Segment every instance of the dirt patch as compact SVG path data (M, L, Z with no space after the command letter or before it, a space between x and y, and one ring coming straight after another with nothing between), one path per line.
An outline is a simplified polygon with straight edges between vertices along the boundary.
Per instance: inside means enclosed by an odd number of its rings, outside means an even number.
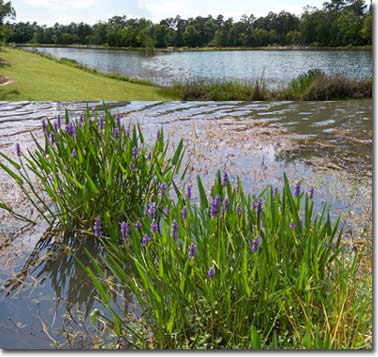
M4 86L14 82L14 80L12 80L5 76L1 75L0 76L0 86Z

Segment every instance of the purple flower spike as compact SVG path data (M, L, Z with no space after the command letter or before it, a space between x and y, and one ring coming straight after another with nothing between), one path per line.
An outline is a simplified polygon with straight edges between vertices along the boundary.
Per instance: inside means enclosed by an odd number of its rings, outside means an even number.
M151 161L152 159L152 154L153 153L149 152L147 158L148 161Z
M254 239L252 242L251 252L254 253L259 249L259 245L260 243L259 239Z
M47 124L45 119L42 119L42 129L45 135L47 132Z
M237 214L240 216L241 215L243 210L241 206L239 205L237 208Z
M212 280L215 274L215 270L214 267L211 267L208 271L208 276L210 279L211 280Z
M195 256L196 250L195 252L196 248L196 246L193 242L190 246L188 255L190 258L194 258Z
M156 211L156 203L154 202L149 202L148 205L147 213L149 214L152 219L154 219Z
M120 127L121 126L120 121L121 118L120 113L117 113L116 116L116 123L117 127Z
M187 216L187 208L184 206L181 211L182 221L185 221Z
M217 195L214 199L211 204L210 211L211 218L212 217L218 216L217 215L219 211L221 200L221 196L219 195Z
M309 198L312 199L313 199L314 195L314 187L311 187L309 191L309 195L310 193Z
M124 221L123 221L120 226L120 233L121 237L120 239L121 241L125 241L127 236L130 234L130 228L128 223Z
M142 239L142 243L144 247L146 247L151 239L147 234L145 234Z
M129 165L130 170L132 170L132 172L135 168L135 166L133 162L132 161Z
M223 171L222 182L222 186L227 186L228 182L229 182L228 175L226 170Z
M76 150L73 150L71 154L72 158L75 158L73 159L77 158L77 154Z
M258 207L258 203L257 202L253 202L252 205L252 209L256 211L257 211Z
M18 157L21 157L21 148L19 143L17 143L16 146L16 153Z
M75 133L75 128L73 123L71 122L69 122L66 126L65 131L66 129L66 133L72 137L74 137Z
M54 126L54 130L57 131L60 129L59 126L58 122L56 120L53 125Z
M163 211L166 216L169 216L170 212L170 209L169 208L165 208Z
M278 193L278 188L276 187L274 191L274 198L276 198Z
M98 218L95 218L94 222L93 231L95 237L98 237L102 235L101 228L101 223L100 218L96 217Z
M229 205L229 201L226 197L225 199L224 202L224 209L227 210L228 210Z
M137 158L138 153L138 149L135 145L132 149L132 160L134 160L134 162Z
M61 120L60 115L58 115L57 122L57 128L60 129L61 127Z
M176 239L177 241L178 235L178 224L176 220L173 220L172 225L172 235L175 241Z
M118 139L119 135L119 128L117 127L116 126L113 130L113 135L115 139Z
M167 186L165 182L162 182L160 186L162 196L166 191L167 187Z
M157 233L159 229L159 227L157 223L156 222L152 222L151 225L151 230L153 233Z
M131 135L131 131L130 126L128 129L127 127L126 134L128 138L129 136L129 139Z
M50 132L49 135L49 139L51 144L53 145L55 142L55 137L53 132Z
M79 120L80 126L82 126L84 122L85 118L83 114L80 114Z
M191 199L192 193L191 189L191 185L188 185L186 188L186 197L187 199Z
M300 182L297 182L295 188L294 193L295 197L298 197L300 194L301 193Z
M100 130L104 130L105 126L105 118L102 116L101 116L98 122L98 127Z
M295 229L296 226L294 222L291 222L289 225L289 226L291 229Z
M158 139L159 141L161 132L159 129L156 134L157 141Z
M135 228L139 231L141 230L142 226L141 222L139 221L138 220L135 224Z

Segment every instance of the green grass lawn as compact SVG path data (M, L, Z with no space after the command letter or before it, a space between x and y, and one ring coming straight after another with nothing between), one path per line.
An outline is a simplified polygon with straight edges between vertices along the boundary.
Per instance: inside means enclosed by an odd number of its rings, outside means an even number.
M167 100L178 99L166 93L161 88L148 85L136 84L115 79L108 78L100 74L90 73L74 67L56 62L31 53L13 49L0 49L0 58L7 62L7 64L0 64L0 74L8 78L14 82L4 86L0 86L0 100L26 100L43 101L47 100L62 101L107 100Z

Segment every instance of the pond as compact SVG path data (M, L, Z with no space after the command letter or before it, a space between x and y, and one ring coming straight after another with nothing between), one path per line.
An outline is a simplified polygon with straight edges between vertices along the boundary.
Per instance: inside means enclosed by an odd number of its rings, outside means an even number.
M168 85L176 81L182 82L196 80L238 80L246 82L254 82L259 79L263 79L270 87L278 87L287 85L291 80L311 69L319 69L328 74L342 73L353 79L372 78L372 51L335 51L297 50L293 51L265 50L219 51L190 51L166 53L158 52L152 57L143 56L143 52L95 49L57 48L36 47L35 50L62 58L69 58L102 72L117 73L126 76L147 79L157 84Z
M282 186L282 172L286 172L292 183L302 179L303 188L315 186L315 204L318 211L325 201L329 204L333 218L341 214L345 240L357 240L361 237L372 239L372 100L359 100L340 102L153 102L107 103L114 113L120 113L124 123L140 123L147 138L152 137L161 126L173 147L182 136L186 144L187 158L190 162L188 181L193 181L197 174L201 175L208 189L217 168L226 168L232 178L241 177L246 190L255 194L268 185ZM39 349L46 348L86 348L95 346L98 339L112 340L105 332L97 330L90 320L89 315L96 306L95 290L70 253L73 249L83 260L82 246L74 245L69 249L62 244L37 244L47 228L43 223L31 229L14 220L4 211L0 211L0 279L1 283L0 304L0 347L8 349L17 348ZM2 102L0 106L0 151L15 157L15 143L21 143L23 150L34 147L30 132L41 138L41 118L53 119L58 115L63 115L66 107L75 118L88 106L93 110L102 108L101 103L17 102ZM0 171L0 198L25 212L33 211L3 171Z

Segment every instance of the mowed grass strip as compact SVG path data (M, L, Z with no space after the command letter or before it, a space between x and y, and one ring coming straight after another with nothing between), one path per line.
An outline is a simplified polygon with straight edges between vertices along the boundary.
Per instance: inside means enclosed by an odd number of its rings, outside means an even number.
M0 74L9 78L11 82L0 87L0 100L21 100L44 101L54 100L65 101L106 100L117 100L121 101L134 100L167 100L178 99L168 93L165 93L160 87L147 85L137 84L105 77L101 74L92 73L47 59L37 55L19 50L7 48L0 50L0 57L3 61L0 62Z

